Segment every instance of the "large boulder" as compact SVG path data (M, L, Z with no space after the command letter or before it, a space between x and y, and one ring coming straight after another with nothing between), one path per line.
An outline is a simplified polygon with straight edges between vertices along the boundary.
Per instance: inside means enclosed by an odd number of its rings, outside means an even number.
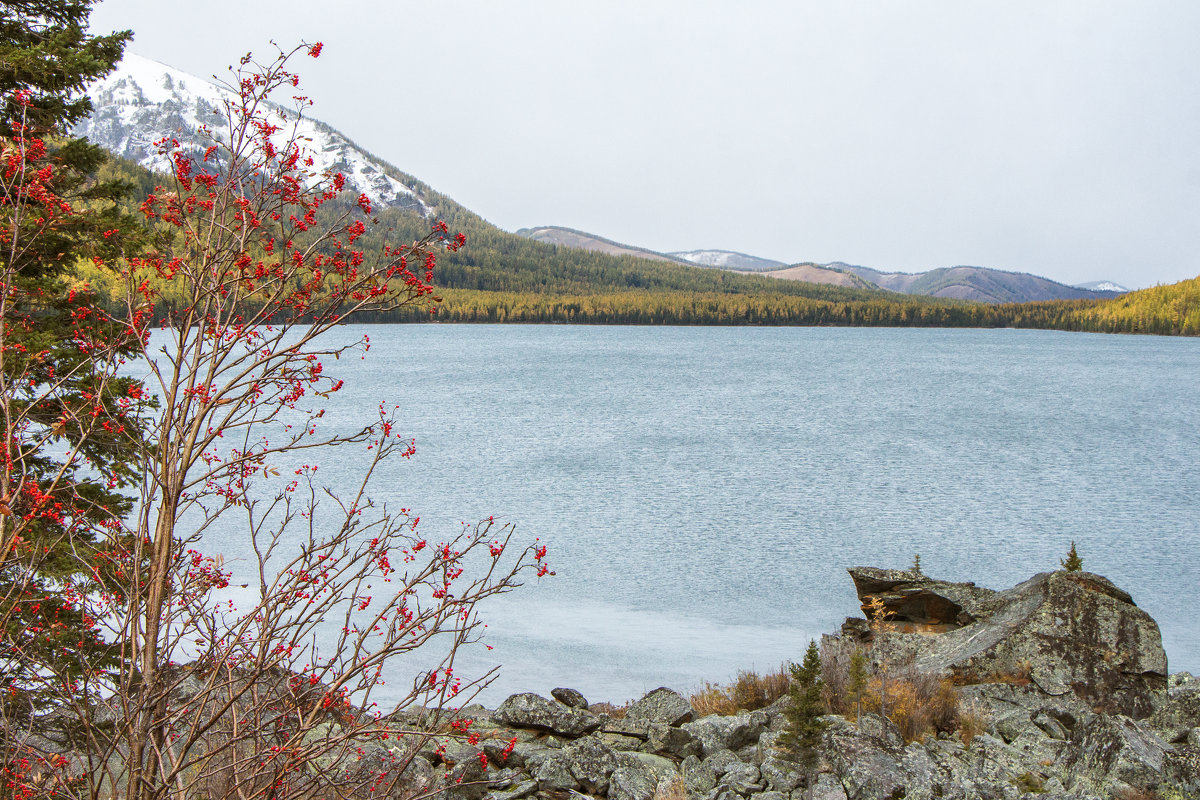
M1138 789L1155 789L1162 780L1164 755L1173 748L1159 737L1144 723L1121 716L1096 715L1076 733L1075 752L1070 765L1072 772L1098 786L1110 786L1116 781Z
M1166 699L1167 662L1158 626L1150 615L1135 605L1131 596L1100 575L1078 571L1041 573L1006 591L994 592L967 584L938 581L907 571L855 567L850 572L865 608L872 596L881 597L890 613L889 621L924 626L936 636L919 636L892 649L911 654L917 670L954 675L958 683L1029 682L1046 695L1057 696L1073 693L1095 711L1140 719L1150 716Z
M585 710L571 707L554 700L550 700L533 693L524 693L511 696L502 703L492 716L493 720L503 725L540 730L572 738L583 736L599 729L603 722L602 718Z
M1032 683L1048 695L1075 694L1097 712L1123 714L1136 719L1148 717L1165 700L1167 661L1158 626L1151 616L1134 604L1131 597L1101 576L1090 573L1059 571L1040 574L995 596L977 609L981 617L969 626L942 634L922 654L917 665L952 671L963 682L986 680L992 676L1020 675L1026 671Z
M869 614L866 605L873 598L881 599L891 622L907 626L920 626L930 629L959 627L974 620L977 607L996 593L992 590L978 587L972 582L956 583L932 579L914 570L884 569L860 566L848 569L865 612Z
M760 735L766 730L769 720L766 713L760 710L751 712L742 711L732 716L709 715L693 722L686 723L681 727L696 739L700 745L704 756L723 750L735 750L756 743Z
M665 687L661 687L650 692L626 709L625 719L629 721L642 721L665 724L671 726L681 725L693 719L693 710L688 700L675 691Z

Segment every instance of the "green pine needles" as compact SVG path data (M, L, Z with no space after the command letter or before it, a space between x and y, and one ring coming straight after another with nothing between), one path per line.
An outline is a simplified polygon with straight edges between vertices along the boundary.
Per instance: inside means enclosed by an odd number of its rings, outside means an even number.
M1081 571L1083 562L1077 553L1075 542L1072 540L1069 552L1065 560L1060 559L1060 563L1063 569L1067 571Z
M822 693L823 684L820 658L816 643L810 640L803 662L799 665L793 664L790 669L792 681L789 690L790 703L785 711L785 728L778 742L789 758L805 769L810 771L816 765L817 751L826 723L820 718L826 713Z

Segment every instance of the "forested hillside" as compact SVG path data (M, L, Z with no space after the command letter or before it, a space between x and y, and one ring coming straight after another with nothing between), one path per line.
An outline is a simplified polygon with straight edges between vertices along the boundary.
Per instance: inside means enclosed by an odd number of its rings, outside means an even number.
M444 300L434 320L461 322L563 322L601 324L833 325L843 326L1017 327L1088 331L1200 335L1200 279L1133 293L1111 300L1080 300L994 304L792 281L552 245L500 230L469 210L408 175L396 172L394 176L412 188L452 229L466 234L467 247L440 256L435 281ZM363 237L368 250L390 241L418 239L428 231L429 221L411 209L389 208L377 213L378 224ZM152 173L129 161L114 157L103 168L100 177L124 179L135 186L131 208L152 190L157 180ZM406 310L359 319L372 322L427 321L431 317L421 312ZM79 274L104 291L114 287L102 272L84 263Z

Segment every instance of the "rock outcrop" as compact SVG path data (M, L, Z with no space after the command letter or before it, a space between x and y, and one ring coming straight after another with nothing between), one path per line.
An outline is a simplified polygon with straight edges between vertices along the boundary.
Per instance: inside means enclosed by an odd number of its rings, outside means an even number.
M936 633L900 644L900 650L910 653L918 670L953 675L959 684L998 682L1016 676L1026 677L1047 696L1059 697L1071 692L1096 711L1142 719L1151 716L1166 700L1167 662L1157 624L1130 596L1105 578L1094 573L1059 571L1039 574L1012 588L998 593L966 583L940 582L912 572L859 567L849 570L865 609L872 596L882 599L887 619L902 637L914 624L923 633ZM861 632L865 625L848 629Z
M355 798L466 800L980 800L1151 798L1170 800L1200 799L1200 681L1184 672L1169 678L1156 624L1125 593L1097 574L1060 572L1038 575L1007 591L996 592L966 583L940 582L912 572L858 568L850 571L864 603L874 596L883 600L886 620L858 620L824 644L866 649L875 662L894 662L894 679L931 672L955 680L961 725L907 742L894 720L900 718L893 704L887 716L864 712L855 720L827 715L814 769L802 769L779 744L788 705L786 696L767 707L726 716L698 716L685 696L663 687L608 715L574 689L555 688L552 700L530 692L509 697L494 712L477 705L461 709L472 724L449 727L445 715L414 707L393 717L406 732L388 741L363 741L353 762L333 764L355 786L378 774L390 780L345 795ZM330 715L328 735L346 721Z

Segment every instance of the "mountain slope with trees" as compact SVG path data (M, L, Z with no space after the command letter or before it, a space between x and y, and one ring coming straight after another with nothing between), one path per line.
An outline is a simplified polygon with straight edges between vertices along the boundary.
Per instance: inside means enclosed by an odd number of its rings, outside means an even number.
M832 277L830 283L780 279L769 271L752 272L693 266L681 256L656 253L569 229L547 227L509 234L427 184L368 153L324 122L308 121L306 129L321 164L347 175L347 187L375 198L375 225L363 236L366 246L381 246L387 240L416 240L426 233L430 219L440 219L467 236L468 246L441 259L435 280L445 301L436 319L471 321L500 321L681 324L1004 326L1108 330L1120 317L1105 311L1082 317L1082 311L1103 296L1026 275L974 268L971 292L955 292L962 279L950 269L906 277L926 292L945 298L873 287L871 278L887 274L843 264L815 265L804 276ZM146 195L157 181L144 167L160 166L144 143L179 129L187 135L204 103L213 104L213 87L200 79L141 59L131 71L122 67L103 83L105 110L80 129L120 156L140 162L115 162L107 168ZM1068 292L1054 297L1093 298L1030 305L1013 303L1039 295L1004 284L1009 278L1036 281ZM372 317L379 322L427 318L403 310ZM106 279L85 264L80 271L100 284ZM989 307L957 298L957 294L989 300Z

